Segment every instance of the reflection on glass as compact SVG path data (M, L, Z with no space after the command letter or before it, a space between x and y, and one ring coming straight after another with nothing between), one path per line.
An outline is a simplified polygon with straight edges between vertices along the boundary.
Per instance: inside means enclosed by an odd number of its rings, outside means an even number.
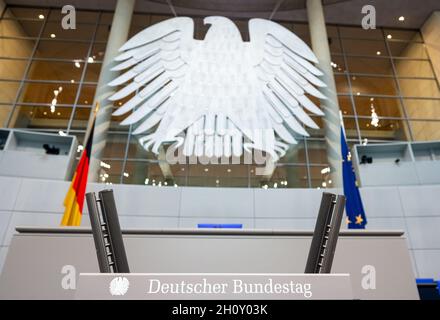
M125 147L127 143L128 139L128 135L124 133L109 133L107 137L103 158L116 158L120 159L124 158L125 154Z
M420 79L398 79L401 90L402 96L407 97L423 97L436 98L440 98L440 92L438 84L436 80Z
M408 42L403 42L400 41L396 42L389 42L389 46L392 56L402 58L424 59L428 59L428 57L424 44L420 43Z
M356 55L371 56L378 56L378 51L382 57L387 55L386 45L385 47L385 41L362 40L346 39L342 39L343 44L345 53L349 55L352 54Z
M361 133L361 139L376 140L391 140L404 141L409 140L410 134L409 136L408 127L406 121L404 120L387 119L379 118L377 122L372 116L367 118L359 118L358 120Z
M34 80L46 80L79 81L81 77L82 69L82 64L79 69L72 63L49 61L33 61L30 68L27 78Z
M78 84L68 84L42 83L38 83L26 82L21 93L19 101L23 102L36 103L44 103L50 105L55 97L54 91L59 89L61 86L62 90L58 95L56 104L68 104L72 105L74 102L78 87Z
M398 94L396 87L395 79L390 77L388 78L383 77L379 77L351 76L352 92L354 96L368 95L371 94L397 96Z
M15 107L9 126L15 128L28 128L41 129L66 130L71 114L72 108L68 107L57 107L51 110L51 107L35 106L23 106L19 105Z
M404 114L400 103L400 99L396 98L390 98L368 97L362 97L354 96L357 113L360 116L371 116L372 110L374 108L379 117L395 117L399 118L404 116Z
M408 118L413 119L424 119L429 120L436 119L440 119L440 100L420 99L404 99L404 103Z
M390 58L383 57L385 58L369 58L351 57L347 57L348 68L350 73L378 74L384 75L388 75L393 76L393 71Z
M410 121L410 125L414 141L425 141L440 140L440 121ZM438 110L437 113L438 116Z
M394 59L394 63L396 67L397 76L402 77L421 77L434 78L435 76L432 69L431 64L428 60L412 60Z
M35 57L40 58L49 58L68 59L72 60L72 63L77 60L82 64L87 55L90 43L74 42L55 40L40 40L37 49L35 53Z

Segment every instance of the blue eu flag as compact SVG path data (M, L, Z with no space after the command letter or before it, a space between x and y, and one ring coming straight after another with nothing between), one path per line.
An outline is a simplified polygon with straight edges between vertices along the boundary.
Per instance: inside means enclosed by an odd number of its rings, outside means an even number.
M344 190L344 194L346 198L346 205L347 223L349 229L365 229L365 225L367 224L367 221L360 194L358 187L356 183L356 176L352 164L351 157L346 140L344 131L341 126L341 138L342 164L343 186Z

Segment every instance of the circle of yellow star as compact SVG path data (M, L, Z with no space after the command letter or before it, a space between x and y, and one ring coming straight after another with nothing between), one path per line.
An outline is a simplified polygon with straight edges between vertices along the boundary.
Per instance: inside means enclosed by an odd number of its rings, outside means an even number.
M356 219L355 225L356 224L362 224L363 220L362 216L361 215L360 213L359 215L355 217Z

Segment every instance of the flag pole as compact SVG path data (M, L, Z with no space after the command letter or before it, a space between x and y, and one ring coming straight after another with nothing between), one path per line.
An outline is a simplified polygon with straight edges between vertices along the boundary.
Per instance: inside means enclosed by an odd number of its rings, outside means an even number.
M95 103L95 107L93 111L93 115L90 117L89 118L87 126L87 128L83 141L83 145L87 142L90 135L91 129L96 118L100 107L100 105L98 101ZM83 146L84 148L86 147L84 146Z

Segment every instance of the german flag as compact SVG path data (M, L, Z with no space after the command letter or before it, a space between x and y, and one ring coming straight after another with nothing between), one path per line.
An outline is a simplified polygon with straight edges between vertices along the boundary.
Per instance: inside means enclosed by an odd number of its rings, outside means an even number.
M62 226L79 226L81 223L82 213L87 183L88 173L91 154L92 143L95 124L95 120L93 120L93 124L88 137L85 149L84 149L79 162L70 186L64 201L65 211L61 223Z

